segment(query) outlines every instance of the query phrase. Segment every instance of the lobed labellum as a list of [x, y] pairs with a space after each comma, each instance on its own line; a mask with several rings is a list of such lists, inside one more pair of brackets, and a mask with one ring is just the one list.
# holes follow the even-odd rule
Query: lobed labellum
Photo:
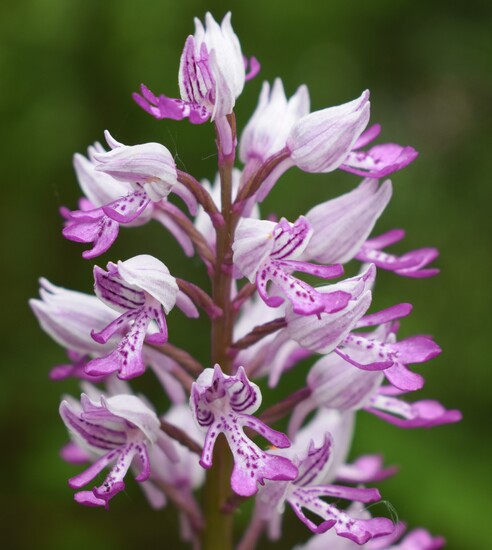
[[212, 466], [213, 449], [218, 435], [222, 433], [227, 441], [234, 458], [234, 467], [231, 478], [231, 487], [240, 496], [252, 496], [258, 491], [257, 484], [264, 484], [264, 479], [277, 480], [294, 479], [298, 473], [297, 468], [290, 460], [261, 450], [244, 432], [245, 427], [254, 430], [278, 448], [290, 447], [290, 442], [285, 435], [270, 428], [265, 424], [249, 414], [257, 410], [261, 401], [261, 395], [257, 386], [249, 382], [243, 368], [239, 367], [236, 376], [225, 376], [217, 364], [214, 369], [206, 369], [193, 385], [190, 400], [193, 415], [199, 427], [206, 432], [206, 437], [200, 463], [205, 469]]

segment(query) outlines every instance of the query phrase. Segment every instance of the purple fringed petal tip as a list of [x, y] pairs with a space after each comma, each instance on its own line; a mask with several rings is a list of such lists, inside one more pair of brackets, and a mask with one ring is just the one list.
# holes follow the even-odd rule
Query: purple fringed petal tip
[[141, 88], [142, 95], [133, 92], [132, 97], [139, 106], [152, 116], [158, 120], [166, 119], [177, 120], [182, 120], [186, 118], [193, 124], [202, 124], [206, 122], [210, 119], [211, 114], [205, 106], [195, 103], [168, 97], [164, 95], [157, 97], [142, 83]]
[[442, 352], [441, 348], [432, 340], [432, 337], [428, 336], [419, 335], [402, 340], [394, 344], [394, 348], [398, 351], [398, 357], [402, 362], [411, 364], [425, 362], [434, 358]]
[[119, 223], [107, 216], [102, 208], [98, 208], [90, 211], [66, 211], [64, 215], [68, 218], [62, 231], [63, 236], [70, 241], [81, 243], [92, 243], [92, 248], [83, 252], [81, 256], [85, 259], [92, 259], [106, 252], [112, 245], [118, 236], [119, 230]]
[[108, 504], [106, 500], [100, 498], [94, 495], [93, 491], [81, 491], [74, 494], [74, 500], [78, 503], [85, 506], [94, 507], [103, 507], [108, 508]]
[[206, 436], [200, 463], [205, 469], [212, 466], [213, 449], [219, 433], [223, 433], [234, 457], [234, 467], [231, 478], [231, 487], [239, 496], [250, 497], [258, 491], [258, 484], [263, 485], [265, 479], [276, 480], [289, 480], [297, 478], [297, 468], [289, 459], [271, 454], [260, 449], [243, 431], [246, 427], [255, 431], [275, 446], [281, 448], [289, 447], [290, 442], [285, 435], [272, 429], [250, 414], [256, 411], [261, 402], [261, 394], [259, 388], [249, 381], [242, 367], [238, 368], [236, 375], [232, 376], [224, 375], [218, 364], [214, 369], [206, 369], [192, 386], [190, 405], [194, 419], [201, 430], [206, 431]]
[[248, 71], [245, 76], [245, 80], [248, 81], [256, 77], [259, 73], [261, 69], [261, 65], [257, 58], [253, 56], [248, 59], [246, 56], [243, 56], [244, 62], [245, 71]]
[[356, 328], [366, 327], [379, 325], [393, 321], [407, 316], [412, 312], [413, 308], [412, 304], [406, 303], [402, 303], [371, 314], [366, 315], [357, 323]]
[[395, 229], [376, 237], [366, 240], [359, 251], [355, 256], [358, 260], [366, 262], [372, 262], [380, 268], [392, 271], [399, 275], [414, 278], [425, 278], [437, 275], [440, 271], [436, 268], [429, 268], [425, 269], [428, 264], [438, 257], [439, 251], [434, 248], [427, 248], [417, 249], [404, 254], [402, 256], [398, 256], [384, 252], [384, 248], [393, 244], [404, 238], [404, 231]]
[[340, 169], [364, 177], [383, 178], [407, 166], [417, 158], [418, 152], [413, 148], [409, 146], [404, 147], [396, 144], [388, 143], [390, 144], [377, 145], [366, 151], [360, 151], [354, 150], [350, 152]]
[[371, 401], [367, 408], [370, 412], [390, 423], [402, 428], [417, 428], [424, 427], [428, 428], [440, 425], [458, 422], [462, 420], [462, 413], [458, 410], [447, 410], [440, 402], [433, 400], [423, 400], [412, 403], [408, 403], [400, 399], [379, 393], [371, 398]]

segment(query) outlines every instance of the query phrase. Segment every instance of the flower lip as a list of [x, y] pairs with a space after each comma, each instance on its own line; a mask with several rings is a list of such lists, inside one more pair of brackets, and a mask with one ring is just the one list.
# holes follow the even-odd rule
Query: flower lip
[[224, 435], [234, 457], [234, 467], [231, 478], [231, 487], [236, 494], [246, 497], [254, 495], [258, 490], [258, 484], [263, 485], [266, 479], [279, 481], [295, 479], [298, 474], [297, 467], [288, 459], [261, 450], [244, 432], [245, 428], [252, 429], [278, 448], [290, 447], [290, 440], [282, 433], [274, 430], [252, 415], [261, 404], [261, 393], [257, 385], [250, 382], [241, 366], [237, 370], [236, 375], [230, 376], [223, 374], [219, 365], [215, 365], [214, 369], [206, 369], [193, 384], [190, 399], [190, 406], [197, 425], [202, 431], [206, 431], [205, 441], [200, 461], [201, 466], [208, 469], [212, 466], [214, 444], [220, 432]]

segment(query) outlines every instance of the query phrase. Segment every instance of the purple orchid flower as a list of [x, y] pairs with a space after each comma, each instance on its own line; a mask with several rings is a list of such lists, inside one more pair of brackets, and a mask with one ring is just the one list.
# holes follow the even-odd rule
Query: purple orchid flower
[[[280, 535], [280, 512], [287, 501], [297, 516], [313, 533], [324, 533], [333, 527], [337, 535], [348, 539], [360, 545], [373, 538], [392, 533], [394, 529], [393, 523], [386, 518], [358, 519], [340, 510], [335, 505], [324, 501], [321, 497], [339, 498], [367, 503], [379, 500], [381, 496], [376, 489], [347, 487], [331, 484], [339, 465], [344, 462], [353, 427], [353, 423], [349, 415], [341, 416], [337, 414], [335, 435], [331, 435], [327, 430], [334, 420], [325, 415], [321, 425], [319, 416], [297, 436], [291, 449], [282, 453], [292, 457], [299, 470], [296, 480], [272, 483], [268, 481], [258, 495], [255, 517], [261, 521], [269, 523], [269, 536], [275, 539]], [[321, 519], [321, 523], [316, 523], [305, 514], [303, 510], [307, 510]], [[322, 436], [320, 443], [314, 441]]]
[[296, 261], [306, 246], [312, 234], [312, 229], [307, 219], [301, 216], [293, 225], [283, 217], [279, 223], [243, 218], [238, 225], [233, 246], [233, 261], [240, 272], [252, 282], [256, 282], [258, 293], [269, 307], [278, 307], [284, 302], [284, 298], [278, 295], [269, 296], [266, 289], [269, 281], [291, 302], [294, 312], [303, 315], [317, 314], [321, 312], [331, 313], [344, 309], [351, 297], [347, 292], [339, 291], [319, 293], [306, 283], [291, 276], [291, 271], [300, 271], [326, 279], [337, 277], [343, 274], [342, 265], [324, 266]]
[[396, 341], [396, 334], [400, 324], [394, 321], [410, 314], [413, 307], [409, 304], [399, 304], [366, 316], [358, 322], [355, 328], [369, 327], [379, 325], [372, 333], [351, 332], [334, 351], [347, 362], [361, 369], [371, 371], [383, 370], [386, 377], [392, 385], [403, 391], [414, 391], [423, 387], [424, 381], [422, 376], [409, 370], [406, 365], [428, 361], [441, 353], [440, 347], [434, 342], [430, 336], [424, 335], [413, 336], [400, 341]]
[[[93, 157], [97, 164], [94, 170], [103, 172], [122, 182], [130, 183], [134, 191], [133, 195], [115, 205], [104, 207], [107, 211], [111, 212], [116, 220], [125, 223], [133, 221], [150, 201], [157, 202], [166, 197], [178, 183], [175, 162], [169, 150], [159, 143], [148, 143], [140, 145], [128, 146], [116, 141], [106, 129], [105, 138], [112, 151], [104, 152], [94, 152]], [[146, 203], [142, 207], [140, 199]]]
[[[40, 300], [34, 299], [30, 300], [30, 305], [44, 331], [59, 344], [66, 349], [70, 363], [54, 367], [50, 373], [51, 378], [57, 380], [74, 377], [95, 382], [107, 378], [111, 373], [96, 375], [88, 374], [85, 369], [90, 360], [109, 354], [119, 342], [117, 333], [104, 344], [96, 342], [91, 335], [91, 331], [99, 332], [118, 318], [118, 312], [108, 306], [96, 297], [56, 286], [45, 279], [41, 279]], [[182, 403], [185, 399], [184, 389], [171, 373], [177, 366], [175, 361], [144, 344], [142, 351], [144, 364], [150, 366], [173, 403]], [[180, 290], [177, 295], [177, 305], [185, 310], [190, 317], [196, 317], [198, 312], [187, 303], [183, 294]]]
[[[116, 239], [119, 232], [119, 223], [107, 216], [101, 207], [106, 204], [112, 203], [121, 197], [133, 192], [130, 184], [117, 181], [107, 174], [95, 170], [96, 162], [93, 154], [104, 152], [104, 148], [97, 142], [93, 147], [89, 147], [87, 158], [79, 154], [75, 154], [73, 162], [79, 184], [85, 196], [79, 202], [79, 210], [71, 211], [65, 207], [60, 210], [66, 221], [62, 234], [68, 239], [76, 242], [93, 243], [93, 247], [89, 250], [83, 252], [82, 256], [86, 259], [93, 258], [107, 251]], [[141, 214], [139, 222], [144, 223], [149, 220], [149, 216]]]
[[[315, 353], [328, 353], [341, 343], [345, 337], [354, 327], [370, 306], [371, 300], [371, 288], [375, 278], [375, 266], [369, 266], [365, 272], [353, 278], [331, 285], [317, 287], [317, 292], [347, 292], [351, 297], [346, 307], [342, 310], [332, 313], [320, 313], [316, 315], [300, 315], [295, 313], [289, 303], [285, 308], [286, 327], [262, 340], [255, 345], [240, 352], [236, 359], [247, 365], [247, 372], [253, 370], [257, 376], [267, 375], [269, 388], [277, 386], [283, 373], [295, 367], [299, 361], [308, 357]], [[272, 310], [257, 302], [254, 308], [246, 310], [245, 314], [250, 325], [256, 318], [267, 322], [275, 317]]]
[[[261, 157], [272, 151], [272, 154], [262, 163], [267, 164], [275, 158], [275, 166], [262, 183], [255, 195], [257, 201], [262, 202], [285, 171], [294, 166], [306, 172], [330, 172], [338, 168], [344, 161], [367, 124], [369, 119], [369, 92], [365, 91], [358, 99], [339, 106], [329, 108], [309, 114], [309, 96], [306, 88], [302, 86], [287, 103], [280, 81], [276, 81], [270, 97], [267, 96], [268, 88], [264, 86], [257, 113], [266, 112], [269, 122], [259, 123], [255, 114], [247, 128], [246, 138], [258, 134], [263, 143], [256, 148], [247, 141], [241, 153], [243, 162], [247, 158], [245, 173], [249, 174], [259, 168]], [[277, 120], [272, 120], [275, 115]]]
[[205, 369], [193, 385], [190, 398], [190, 406], [195, 420], [200, 429], [206, 432], [204, 447], [200, 460], [201, 466], [207, 469], [212, 466], [213, 449], [218, 435], [223, 433], [233, 454], [235, 463], [231, 478], [231, 487], [238, 495], [247, 497], [254, 495], [258, 491], [257, 484], [264, 485], [265, 479], [276, 480], [291, 480], [297, 476], [297, 469], [289, 459], [264, 452], [245, 435], [244, 428], [251, 428], [278, 448], [290, 447], [290, 442], [285, 435], [272, 429], [251, 415], [257, 410], [261, 403], [261, 394], [259, 388], [248, 380], [243, 368], [239, 367], [235, 376], [224, 375], [219, 365], [213, 369]]
[[134, 226], [145, 224], [152, 218], [156, 219], [172, 233], [189, 256], [194, 250], [188, 236], [175, 224], [167, 210], [174, 208], [165, 199], [171, 191], [180, 196], [193, 214], [196, 210], [196, 201], [187, 189], [177, 181], [177, 174], [174, 160], [168, 150], [162, 145], [155, 143], [131, 146], [126, 146], [118, 142], [106, 131], [105, 137], [112, 150], [107, 152], [98, 144], [89, 149], [89, 159], [77, 154], [74, 158], [74, 167], [81, 187], [86, 197], [79, 201], [79, 210], [71, 211], [62, 207], [61, 212], [66, 221], [62, 234], [71, 241], [86, 243], [93, 243], [93, 248], [82, 253], [85, 259], [93, 258], [107, 251], [116, 239], [121, 225]]
[[[108, 306], [123, 313], [103, 329], [91, 333], [94, 340], [104, 345], [116, 332], [125, 331], [123, 336], [116, 348], [108, 355], [94, 359], [86, 365], [86, 372], [93, 375], [102, 375], [117, 371], [120, 378], [127, 379], [140, 375], [146, 369], [142, 357], [142, 347], [145, 339], [150, 344], [161, 344], [167, 342], [167, 327], [162, 307], [166, 314], [175, 306], [178, 289], [176, 282], [165, 265], [154, 257], [147, 255], [141, 255], [117, 264], [109, 262], [106, 271], [96, 266], [94, 269], [95, 291], [98, 297]], [[147, 333], [149, 326], [153, 321], [157, 327], [157, 332]]]
[[311, 395], [298, 405], [291, 417], [288, 434], [292, 437], [297, 431], [309, 413], [319, 407], [324, 407], [344, 411], [354, 411], [363, 409], [393, 424], [403, 428], [431, 427], [443, 424], [452, 423], [461, 420], [461, 413], [456, 410], [448, 410], [438, 402], [433, 400], [423, 400], [412, 403], [408, 403], [396, 397], [405, 393], [391, 386], [382, 386], [386, 371], [372, 371], [362, 370], [346, 362], [335, 352], [320, 358], [311, 369], [307, 378], [307, 384], [311, 391]]
[[394, 229], [376, 237], [366, 240], [358, 252], [355, 256], [358, 260], [366, 262], [372, 262], [380, 268], [392, 271], [398, 275], [415, 278], [424, 278], [434, 276], [439, 273], [439, 269], [435, 268], [431, 268], [423, 269], [439, 255], [438, 249], [428, 247], [411, 251], [406, 253], [399, 257], [394, 255], [383, 252], [382, 249], [395, 243], [403, 239], [405, 235], [404, 231], [400, 229]]
[[264, 83], [258, 105], [242, 135], [240, 153], [241, 160], [246, 164], [245, 174], [252, 174], [263, 165], [276, 158], [275, 165], [256, 193], [256, 200], [262, 202], [285, 171], [295, 165], [306, 172], [329, 172], [338, 168], [367, 177], [381, 178], [405, 167], [415, 159], [418, 153], [410, 146], [405, 147], [392, 143], [374, 146], [366, 152], [358, 150], [375, 139], [381, 131], [380, 125], [375, 125], [363, 132], [369, 120], [369, 93], [367, 89], [358, 99], [339, 106], [309, 113], [309, 96], [307, 88], [303, 86], [287, 101], [281, 80], [276, 78], [271, 91], [268, 83]]
[[[166, 495], [158, 484], [160, 481], [175, 487], [189, 506], [196, 506], [191, 495], [191, 490], [199, 487], [203, 481], [204, 475], [195, 455], [176, 441], [171, 442], [164, 433], [158, 432], [158, 444], [151, 446], [148, 450], [149, 459], [151, 466], [150, 476], [147, 480], [140, 482], [140, 486], [152, 508], [159, 509], [166, 505]], [[89, 447], [85, 441], [74, 436], [72, 441], [63, 447], [60, 454], [65, 461], [71, 464], [90, 464], [96, 462], [100, 457], [100, 453]], [[104, 399], [127, 395], [135, 397], [129, 385], [124, 381], [111, 377], [106, 380], [106, 390], [103, 395], [96, 387], [86, 382], [81, 383], [87, 397], [93, 402], [99, 402]], [[192, 438], [199, 445], [203, 438], [201, 433], [197, 430], [188, 407], [182, 404], [172, 406], [164, 417], [167, 421], [186, 429]], [[69, 396], [68, 401], [74, 410], [81, 410], [80, 404]], [[151, 405], [146, 403], [144, 399], [140, 397], [148, 408], [152, 409]], [[182, 517], [183, 522], [186, 523], [186, 518]]]
[[88, 469], [68, 481], [71, 488], [80, 489], [89, 483], [105, 468], [114, 463], [113, 467], [103, 483], [91, 491], [80, 491], [75, 494], [75, 501], [88, 506], [103, 506], [107, 508], [110, 499], [125, 488], [124, 477], [133, 462], [139, 471], [136, 480], [142, 482], [149, 478], [151, 469], [148, 451], [157, 443], [166, 453], [172, 453], [172, 445], [160, 430], [158, 417], [137, 396], [127, 395], [120, 395], [107, 398], [101, 397], [99, 403], [93, 401], [86, 395], [82, 393], [80, 405], [76, 402], [63, 401], [60, 406], [60, 415], [77, 445], [90, 454], [98, 458]]
[[[139, 106], [157, 119], [169, 118], [176, 120], [187, 118], [194, 124], [201, 124], [209, 119], [213, 121], [232, 113], [235, 101], [242, 91], [246, 80], [245, 65], [239, 41], [231, 26], [231, 15], [229, 11], [225, 16], [220, 26], [208, 12], [205, 17], [205, 26], [195, 17], [195, 33], [187, 38], [181, 58], [179, 73], [179, 83], [181, 99], [173, 99], [162, 95], [158, 98], [142, 84], [141, 95], [134, 93], [133, 97]], [[256, 59], [252, 59], [250, 78], [260, 69]]]
[[302, 260], [326, 263], [345, 263], [355, 258], [361, 261], [374, 263], [378, 268], [392, 271], [399, 275], [416, 278], [435, 276], [440, 271], [434, 268], [422, 269], [439, 255], [437, 249], [428, 247], [409, 252], [399, 257], [383, 252], [382, 249], [401, 240], [405, 234], [403, 230], [394, 229], [377, 237], [368, 239], [370, 232], [391, 198], [392, 192], [391, 182], [387, 180], [380, 187], [377, 180], [367, 178], [354, 190], [346, 194], [315, 206], [305, 215], [313, 229], [313, 234], [301, 256]]

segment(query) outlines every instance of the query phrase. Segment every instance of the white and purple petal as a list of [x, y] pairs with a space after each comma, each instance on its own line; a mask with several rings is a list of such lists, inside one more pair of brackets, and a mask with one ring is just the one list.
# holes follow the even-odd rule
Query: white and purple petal
[[369, 92], [365, 91], [359, 98], [348, 103], [312, 113], [299, 119], [292, 128], [287, 141], [287, 145], [292, 161], [301, 169], [308, 172], [329, 172], [334, 170], [342, 164], [367, 124], [370, 116]]
[[313, 234], [302, 256], [307, 261], [313, 260], [324, 263], [346, 263], [356, 255], [372, 230], [377, 220], [387, 205], [392, 195], [392, 185], [388, 179], [380, 187], [376, 179], [365, 179], [357, 188], [346, 194], [315, 206], [305, 215], [313, 229]]
[[93, 154], [94, 160], [98, 162], [95, 169], [105, 173], [120, 181], [141, 185], [148, 198], [153, 201], [158, 201], [167, 196], [177, 182], [177, 173], [174, 160], [169, 150], [159, 143], [149, 143], [131, 146], [126, 146], [115, 141], [107, 130], [105, 136], [112, 150], [107, 152]]

